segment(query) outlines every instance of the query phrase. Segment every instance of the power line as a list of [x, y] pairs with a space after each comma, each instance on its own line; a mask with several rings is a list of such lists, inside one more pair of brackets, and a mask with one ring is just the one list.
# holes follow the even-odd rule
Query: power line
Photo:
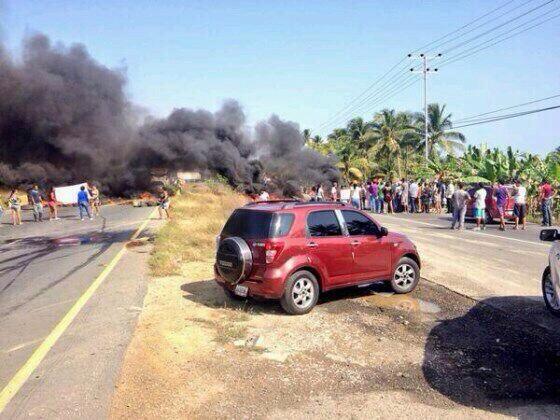
[[[440, 68], [446, 66], [462, 59], [466, 58], [486, 49], [503, 42], [514, 37], [544, 24], [549, 21], [559, 17], [560, 15], [559, 13], [548, 18], [529, 27], [523, 29], [497, 41], [483, 47], [480, 46], [499, 38], [511, 31], [508, 31], [502, 34], [461, 52], [445, 60], [441, 63]], [[513, 30], [525, 25], [527, 22], [517, 27], [512, 29]], [[551, 12], [547, 12], [547, 14]]]
[[[424, 45], [411, 52], [414, 53], [413, 54], [426, 49], [426, 48], [435, 44], [454, 34], [459, 32], [477, 22], [481, 20], [499, 10], [515, 2], [517, 0], [511, 0], [484, 14], [476, 18], [475, 19], [459, 28], [452, 31], [444, 35], [439, 38]], [[431, 51], [434, 49], [439, 47], [437, 46], [431, 48], [427, 51]], [[520, 8], [527, 3], [524, 3], [523, 5], [519, 6]], [[530, 0], [528, 3], [535, 0]], [[468, 33], [473, 30], [466, 32]], [[462, 36], [466, 34], [460, 35]]]
[[375, 86], [389, 74], [397, 67], [407, 59], [404, 57], [394, 65], [386, 72], [363, 91], [358, 96], [351, 100], [351, 101], [335, 114], [330, 117], [329, 120], [322, 124], [321, 124], [320, 128], [324, 125], [329, 124], [332, 120], [343, 112], [354, 103], [361, 98], [370, 90]]
[[509, 119], [532, 114], [538, 113], [560, 108], [560, 105], [537, 109], [536, 110], [526, 111], [515, 113], [484, 119], [482, 119], [479, 121], [461, 125], [455, 126], [452, 128], [455, 129], [462, 128], [477, 125]]
[[[352, 107], [355, 102], [360, 100], [368, 92], [407, 59], [403, 58], [389, 69], [389, 70], [348, 103], [340, 110], [319, 126], [320, 129], [332, 123], [334, 119], [347, 110]], [[515, 2], [515, 0], [511, 0], [485, 14], [476, 18], [470, 22], [455, 30], [450, 32], [435, 40], [417, 49], [413, 53], [418, 51], [428, 46], [438, 42], [466, 28], [499, 10]], [[534, 0], [530, 0], [527, 2], [522, 4], [520, 7]], [[461, 36], [467, 35], [465, 33]], [[472, 32], [470, 31], [466, 33]], [[362, 100], [361, 104], [363, 104]]]
[[546, 2], [538, 6], [533, 8], [528, 11], [521, 14], [498, 25], [471, 38], [447, 49], [441, 53], [446, 54], [449, 52], [467, 44], [502, 27], [523, 17], [555, 1], [556, 0], [547, 0]]
[[[398, 70], [382, 84], [378, 85], [407, 59], [403, 58], [393, 66], [366, 89], [326, 121], [319, 125], [318, 129], [320, 130], [347, 118], [356, 113], [379, 102], [380, 99], [385, 100], [387, 95], [391, 95], [395, 88], [402, 86], [401, 81], [406, 83], [409, 79], [404, 78], [403, 69]], [[553, 9], [485, 41], [467, 49], [443, 61], [439, 67], [453, 63], [520, 34], [557, 17], [556, 15], [486, 46], [481, 46], [501, 37], [557, 10]], [[549, 0], [499, 25], [493, 27], [486, 31], [447, 49], [446, 52], [450, 52], [503, 27], [555, 1]], [[459, 28], [416, 50], [435, 44], [452, 35], [456, 34], [515, 2], [509, 1], [466, 24]], [[475, 27], [464, 33], [431, 48], [430, 50], [463, 37], [492, 22], [536, 0], [529, 0]], [[376, 90], [368, 94], [376, 86]]]
[[457, 36], [439, 43], [428, 50], [428, 52], [433, 51], [442, 47], [469, 34], [474, 32], [483, 27], [494, 22], [498, 21], [503, 17], [522, 8], [528, 4], [533, 2], [536, 0], [529, 0], [497, 16], [493, 17], [485, 22], [478, 25], [466, 32]]
[[471, 120], [476, 120], [480, 117], [492, 114], [498, 112], [512, 109], [536, 103], [541, 102], [555, 98], [560, 97], [560, 94], [559, 94], [531, 101], [503, 108], [497, 109], [496, 110], [483, 113], [474, 115], [470, 117], [462, 118], [453, 122], [458, 123], [463, 124], [461, 123], [471, 122]]

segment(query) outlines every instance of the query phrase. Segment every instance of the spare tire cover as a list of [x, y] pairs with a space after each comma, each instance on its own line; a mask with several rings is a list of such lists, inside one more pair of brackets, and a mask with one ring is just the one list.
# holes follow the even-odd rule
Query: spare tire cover
[[253, 262], [251, 250], [246, 241], [238, 237], [231, 237], [223, 240], [220, 244], [218, 248], [216, 265], [219, 273], [227, 282], [236, 283], [246, 278], [251, 272]]

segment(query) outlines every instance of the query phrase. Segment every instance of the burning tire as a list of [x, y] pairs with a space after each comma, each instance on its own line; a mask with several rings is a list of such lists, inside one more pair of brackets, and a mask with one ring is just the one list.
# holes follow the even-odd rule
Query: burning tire
[[229, 283], [234, 284], [246, 278], [250, 273], [252, 269], [253, 263], [252, 253], [250, 248], [243, 238], [235, 237], [231, 237], [222, 241], [219, 245], [217, 255], [217, 269], [220, 275]]

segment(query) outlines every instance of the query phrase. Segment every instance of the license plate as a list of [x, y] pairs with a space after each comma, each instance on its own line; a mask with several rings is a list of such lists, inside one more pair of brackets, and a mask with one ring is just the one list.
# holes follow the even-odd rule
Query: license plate
[[242, 297], [246, 297], [248, 293], [248, 287], [246, 286], [240, 285], [236, 285], [234, 292], [237, 295]]

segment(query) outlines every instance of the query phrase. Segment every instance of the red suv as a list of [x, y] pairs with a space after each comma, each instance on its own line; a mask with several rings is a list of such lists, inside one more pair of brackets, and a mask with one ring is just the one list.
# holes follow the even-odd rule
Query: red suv
[[215, 268], [216, 281], [233, 297], [258, 297], [272, 299], [279, 299], [284, 310], [291, 314], [303, 314], [308, 312], [316, 305], [320, 292], [348, 286], [363, 285], [379, 281], [388, 281], [395, 293], [408, 293], [415, 289], [420, 277], [420, 259], [415, 246], [406, 236], [396, 233], [390, 233], [367, 214], [340, 203], [308, 203], [289, 201], [251, 203], [234, 211], [217, 239], [217, 248]]

